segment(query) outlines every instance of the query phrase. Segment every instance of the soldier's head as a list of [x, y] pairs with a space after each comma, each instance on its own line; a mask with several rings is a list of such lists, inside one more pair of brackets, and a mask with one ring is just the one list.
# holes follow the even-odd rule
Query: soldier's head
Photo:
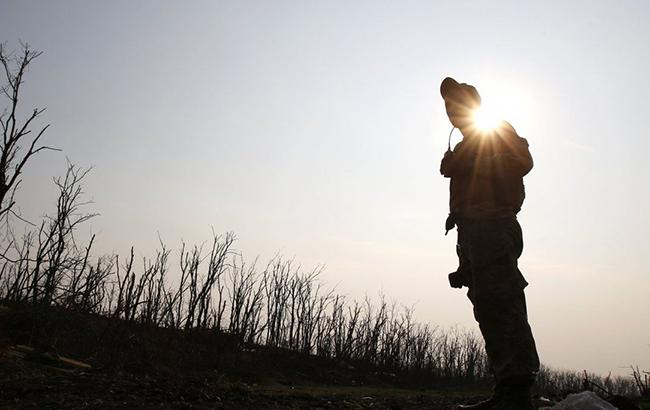
[[462, 130], [470, 128], [472, 125], [474, 112], [481, 104], [481, 98], [475, 87], [464, 83], [459, 83], [451, 77], [447, 77], [441, 82], [440, 91], [445, 103], [446, 112], [453, 126]]

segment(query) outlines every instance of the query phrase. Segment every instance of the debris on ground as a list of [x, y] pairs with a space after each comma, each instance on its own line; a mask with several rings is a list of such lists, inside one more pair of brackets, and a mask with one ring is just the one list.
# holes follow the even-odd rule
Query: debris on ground
[[92, 366], [86, 363], [73, 359], [67, 357], [61, 356], [54, 352], [39, 350], [33, 347], [22, 345], [12, 345], [7, 350], [7, 355], [26, 360], [51, 366], [61, 370], [70, 370], [74, 369], [81, 370], [88, 370], [92, 368]]
[[617, 408], [600, 397], [593, 392], [588, 391], [578, 393], [569, 395], [563, 400], [552, 407], [546, 407], [542, 409], [563, 410], [617, 410]]

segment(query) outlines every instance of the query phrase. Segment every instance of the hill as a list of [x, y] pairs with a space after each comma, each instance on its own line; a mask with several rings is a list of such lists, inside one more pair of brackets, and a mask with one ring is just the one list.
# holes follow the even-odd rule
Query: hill
[[359, 364], [315, 356], [285, 349], [255, 345], [242, 345], [231, 335], [213, 331], [184, 331], [153, 327], [59, 308], [20, 304], [3, 307], [0, 316], [1, 353], [0, 360], [0, 405], [4, 408], [246, 408], [254, 409], [267, 408], [384, 408], [388, 409], [453, 408], [453, 404], [486, 394], [486, 389], [469, 389], [440, 384], [436, 385], [411, 377], [404, 378]]

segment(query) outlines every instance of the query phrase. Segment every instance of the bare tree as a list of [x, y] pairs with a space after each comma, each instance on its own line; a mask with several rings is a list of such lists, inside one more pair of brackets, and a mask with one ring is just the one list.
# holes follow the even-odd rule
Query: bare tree
[[4, 44], [0, 44], [0, 61], [5, 79], [0, 87], [0, 93], [8, 100], [7, 105], [0, 115], [0, 125], [2, 129], [2, 140], [0, 146], [0, 219], [10, 213], [15, 203], [14, 198], [15, 193], [21, 181], [20, 176], [25, 166], [32, 156], [44, 150], [57, 150], [47, 146], [39, 145], [39, 141], [50, 125], [45, 125], [37, 132], [33, 134], [31, 128], [34, 121], [44, 112], [46, 108], [34, 108], [31, 113], [24, 119], [20, 119], [19, 107], [21, 86], [24, 81], [24, 77], [31, 63], [43, 53], [32, 50], [28, 44], [22, 44], [19, 52], [8, 52]]

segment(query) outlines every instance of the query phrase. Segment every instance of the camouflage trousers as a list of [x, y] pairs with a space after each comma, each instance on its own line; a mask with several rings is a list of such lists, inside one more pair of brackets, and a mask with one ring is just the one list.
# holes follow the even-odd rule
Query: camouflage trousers
[[522, 230], [515, 217], [492, 219], [457, 219], [458, 235], [457, 249], [460, 265], [456, 275], [461, 284], [469, 288], [467, 295], [473, 305], [473, 313], [483, 336], [490, 367], [496, 378], [497, 382], [513, 378], [534, 376], [539, 370], [539, 360], [533, 336], [528, 321], [524, 289], [528, 284], [519, 270], [517, 261], [523, 250]]

